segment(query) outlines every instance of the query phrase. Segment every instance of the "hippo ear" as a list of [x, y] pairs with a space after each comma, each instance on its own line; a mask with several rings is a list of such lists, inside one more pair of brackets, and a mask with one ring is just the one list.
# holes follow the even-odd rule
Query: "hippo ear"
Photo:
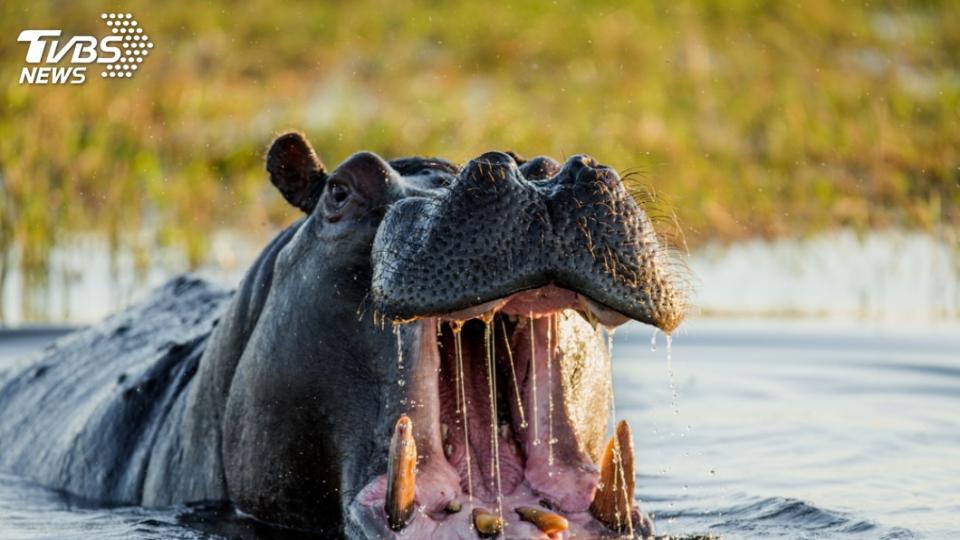
[[301, 133], [291, 132], [278, 137], [271, 146], [266, 158], [266, 168], [270, 175], [270, 179], [288, 202], [309, 214], [316, 205], [323, 190], [327, 175], [325, 168], [310, 145]]

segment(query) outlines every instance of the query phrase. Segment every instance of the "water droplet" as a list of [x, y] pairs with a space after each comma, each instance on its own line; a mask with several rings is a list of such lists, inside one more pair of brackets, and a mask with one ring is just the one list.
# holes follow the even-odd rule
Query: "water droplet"
[[667, 360], [669, 379], [669, 385], [671, 393], [671, 402], [673, 410], [673, 414], [677, 416], [679, 415], [678, 394], [672, 362], [672, 334], [666, 334], [666, 340]]
[[496, 398], [497, 394], [494, 362], [495, 348], [495, 337], [493, 329], [493, 319], [484, 319], [484, 337], [487, 366], [487, 379], [489, 394], [491, 437], [491, 469], [495, 476], [490, 481], [494, 481], [497, 492], [497, 507], [499, 519], [503, 520], [501, 477], [500, 470], [497, 404]]
[[533, 415], [533, 434], [534, 438], [532, 444], [538, 447], [540, 443], [539, 434], [539, 423], [537, 387], [536, 353], [535, 338], [535, 328], [533, 311], [529, 311], [529, 337], [531, 353], [530, 360], [531, 391], [532, 395]]
[[467, 402], [465, 389], [463, 359], [461, 334], [462, 326], [462, 322], [456, 321], [451, 323], [451, 328], [454, 334], [455, 342], [456, 372], [459, 400], [458, 412], [462, 412], [463, 425], [465, 445], [465, 460], [467, 476], [467, 486], [468, 498], [471, 503], [473, 502], [472, 471], [469, 438]]
[[506, 328], [505, 324], [501, 318], [501, 327], [503, 335], [505, 347], [508, 355], [510, 369], [510, 373], [514, 388], [517, 403], [517, 407], [520, 417], [520, 427], [524, 429], [527, 427], [527, 423], [518, 382], [512, 354], [512, 350]]

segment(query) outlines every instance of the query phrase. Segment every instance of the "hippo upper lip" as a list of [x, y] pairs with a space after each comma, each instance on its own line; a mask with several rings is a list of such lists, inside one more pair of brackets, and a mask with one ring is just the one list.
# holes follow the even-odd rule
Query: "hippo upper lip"
[[388, 318], [409, 319], [465, 309], [522, 291], [552, 284], [577, 292], [599, 305], [668, 332], [682, 321], [685, 300], [668, 273], [670, 266], [647, 217], [624, 188], [615, 172], [584, 156], [574, 156], [553, 176], [537, 182], [524, 179], [510, 155], [489, 152], [465, 165], [453, 185], [431, 197], [412, 197], [398, 202], [386, 213], [373, 246], [373, 297], [377, 310]]
[[479, 301], [460, 308], [456, 307], [448, 311], [419, 316], [434, 316], [446, 321], [466, 320], [482, 317], [485, 313], [500, 312], [510, 315], [526, 316], [530, 313], [536, 313], [541, 315], [566, 309], [575, 310], [591, 323], [598, 322], [609, 328], [613, 328], [626, 322], [630, 318], [610, 308], [594, 301], [588, 297], [575, 291], [549, 284], [544, 286], [526, 289], [512, 293], [502, 297], [486, 301]]

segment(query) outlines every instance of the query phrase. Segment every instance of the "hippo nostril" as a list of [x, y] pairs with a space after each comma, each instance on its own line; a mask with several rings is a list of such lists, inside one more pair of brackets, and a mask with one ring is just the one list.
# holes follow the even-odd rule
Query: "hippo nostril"
[[509, 184], [519, 184], [519, 171], [513, 158], [507, 154], [500, 152], [488, 152], [468, 162], [460, 176], [461, 180], [465, 180], [464, 189], [477, 188], [486, 188], [482, 191], [492, 191], [488, 188], [493, 188], [492, 192], [496, 192], [503, 188], [510, 189]]
[[601, 183], [611, 186], [619, 181], [619, 177], [614, 170], [601, 164], [591, 156], [583, 154], [573, 156], [567, 160], [561, 172], [562, 181], [579, 184], [590, 184]]
[[576, 178], [585, 171], [592, 171], [599, 166], [598, 162], [590, 156], [585, 154], [578, 154], [569, 158], [564, 165], [562, 172], [566, 172], [571, 178]]

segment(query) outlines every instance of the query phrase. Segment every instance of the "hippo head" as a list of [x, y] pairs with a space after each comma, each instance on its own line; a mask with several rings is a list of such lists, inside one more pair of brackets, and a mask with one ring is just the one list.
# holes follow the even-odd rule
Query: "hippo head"
[[[580, 154], [561, 165], [546, 157], [524, 160], [511, 153], [488, 152], [460, 167], [440, 159], [409, 158], [387, 161], [372, 153], [355, 153], [329, 174], [299, 133], [277, 138], [266, 160], [271, 179], [288, 201], [308, 213], [277, 259], [274, 282], [263, 315], [282, 319], [275, 338], [250, 341], [276, 361], [267, 390], [259, 381], [256, 393], [276, 411], [286, 402], [294, 412], [274, 412], [278, 427], [257, 436], [295, 440], [286, 451], [257, 449], [238, 459], [252, 438], [226, 434], [227, 480], [238, 507], [257, 516], [298, 526], [313, 526], [339, 501], [338, 525], [349, 534], [368, 537], [455, 538], [502, 535], [513, 538], [553, 538], [564, 533], [592, 537], [649, 536], [652, 526], [633, 501], [634, 468], [630, 428], [621, 422], [610, 434], [612, 390], [605, 332], [631, 319], [671, 332], [683, 319], [683, 297], [673, 283], [651, 222], [612, 169]], [[294, 462], [274, 475], [298, 480], [260, 480], [248, 463], [260, 459]]]

